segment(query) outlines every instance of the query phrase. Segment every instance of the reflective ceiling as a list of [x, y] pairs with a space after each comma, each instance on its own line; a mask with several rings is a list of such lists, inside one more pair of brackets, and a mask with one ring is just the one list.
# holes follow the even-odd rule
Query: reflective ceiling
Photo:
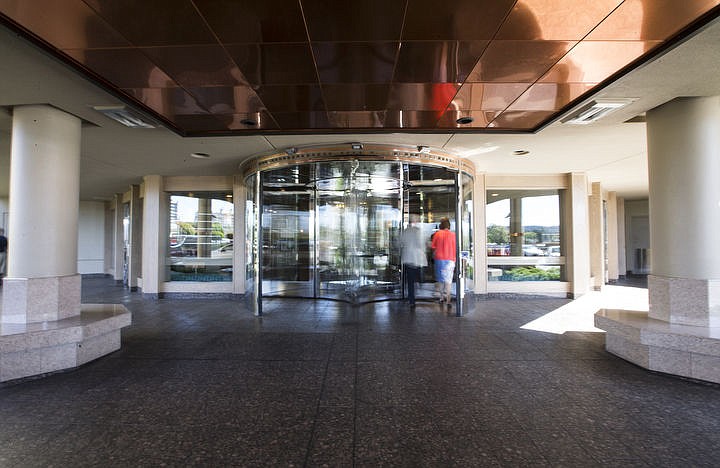
[[0, 20], [24, 34], [131, 104], [184, 136], [358, 132], [513, 132], [536, 131], [599, 89], [720, 15], [720, 0], [367, 0], [350, 2], [334, 0], [0, 0]]

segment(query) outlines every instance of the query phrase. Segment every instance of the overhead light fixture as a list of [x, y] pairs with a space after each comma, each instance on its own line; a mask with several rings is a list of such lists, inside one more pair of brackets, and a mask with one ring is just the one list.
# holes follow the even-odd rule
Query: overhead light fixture
[[527, 155], [531, 152], [528, 150], [514, 150], [512, 155], [521, 156]]
[[473, 117], [467, 116], [463, 116], [465, 117], [461, 117], [456, 120], [456, 123], [462, 125], [466, 125], [471, 123], [474, 121]]
[[351, 148], [354, 150], [361, 150], [363, 149], [363, 145], [360, 143], [351, 143]]
[[418, 145], [417, 148], [418, 153], [426, 154], [430, 153], [430, 147], [422, 145]]
[[118, 122], [123, 125], [132, 128], [155, 128], [155, 124], [151, 122], [139, 113], [125, 106], [92, 106], [93, 109], [101, 113], [107, 117]]
[[258, 124], [255, 120], [249, 119], [243, 119], [239, 122], [243, 125], [248, 126], [257, 126]]
[[189, 155], [192, 157], [198, 159], [206, 159], [210, 158], [210, 155], [208, 153], [200, 152], [194, 152]]
[[623, 107], [637, 100], [628, 98], [629, 99], [600, 99], [594, 100], [577, 110], [561, 120], [562, 123], [578, 125], [584, 125], [592, 123]]

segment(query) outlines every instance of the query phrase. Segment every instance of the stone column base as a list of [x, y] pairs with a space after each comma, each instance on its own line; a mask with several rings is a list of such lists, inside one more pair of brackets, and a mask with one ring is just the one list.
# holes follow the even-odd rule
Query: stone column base
[[648, 286], [650, 302], [650, 308], [649, 317], [675, 324], [705, 327], [720, 327], [720, 280], [711, 280], [663, 277], [654, 275], [648, 275]]
[[4, 278], [3, 283], [3, 301], [0, 324], [21, 324], [60, 320], [78, 315], [81, 309], [81, 275], [76, 274], [66, 276], [38, 278]]
[[611, 309], [602, 309], [595, 314], [595, 326], [606, 331], [606, 347], [607, 351], [635, 364], [650, 370], [717, 383], [720, 383], [720, 327], [703, 327], [671, 324], [663, 321], [650, 318], [646, 312]]

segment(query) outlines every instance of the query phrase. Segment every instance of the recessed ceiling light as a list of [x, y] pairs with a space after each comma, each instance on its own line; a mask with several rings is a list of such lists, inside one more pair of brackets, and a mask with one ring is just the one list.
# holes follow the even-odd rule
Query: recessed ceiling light
[[361, 150], [363, 149], [363, 145], [360, 143], [351, 143], [351, 148], [354, 150]]
[[200, 152], [194, 152], [189, 155], [192, 157], [198, 159], [206, 159], [210, 158], [210, 155], [208, 153]]
[[249, 119], [243, 119], [239, 122], [242, 124], [246, 126], [257, 126], [257, 122], [255, 120]]
[[464, 116], [457, 119], [456, 122], [457, 124], [464, 125], [472, 123], [474, 121], [473, 117], [468, 116]]
[[513, 153], [513, 155], [519, 156], [528, 155], [530, 152], [527, 150], [514, 150]]
[[495, 197], [499, 196], [499, 193], [491, 193], [492, 198], [493, 197]]

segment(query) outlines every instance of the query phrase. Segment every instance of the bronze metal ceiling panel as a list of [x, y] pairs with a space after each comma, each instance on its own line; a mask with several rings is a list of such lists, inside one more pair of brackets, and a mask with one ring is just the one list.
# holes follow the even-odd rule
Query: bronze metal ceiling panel
[[315, 0], [39, 0], [0, 0], [0, 21], [79, 70], [128, 104], [138, 108], [182, 135], [195, 136], [294, 133], [431, 131], [504, 132], [537, 131], [595, 92], [720, 15], [720, 0], [443, 0], [366, 0], [354, 2]]

